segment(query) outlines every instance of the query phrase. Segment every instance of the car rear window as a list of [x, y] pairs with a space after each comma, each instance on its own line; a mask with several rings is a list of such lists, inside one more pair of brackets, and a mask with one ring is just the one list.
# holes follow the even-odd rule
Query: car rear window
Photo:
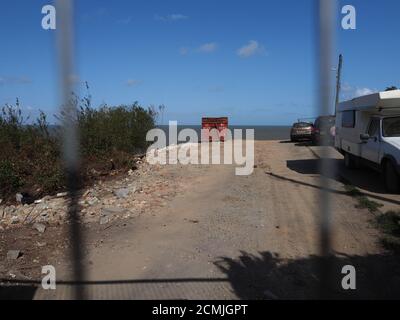
[[296, 123], [292, 126], [295, 128], [304, 128], [309, 127], [312, 125], [309, 123]]
[[323, 118], [319, 119], [319, 121], [318, 126], [323, 127], [330, 127], [335, 125], [335, 118]]

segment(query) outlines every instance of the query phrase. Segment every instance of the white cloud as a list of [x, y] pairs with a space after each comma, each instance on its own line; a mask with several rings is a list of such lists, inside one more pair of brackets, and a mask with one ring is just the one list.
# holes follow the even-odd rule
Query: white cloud
[[353, 91], [353, 87], [347, 83], [343, 83], [345, 84], [342, 84], [341, 88], [342, 92], [349, 92]]
[[126, 83], [128, 86], [132, 87], [136, 86], [141, 83], [139, 80], [132, 79], [128, 79]]
[[181, 14], [176, 14], [176, 13], [174, 14], [169, 14], [165, 16], [155, 15], [155, 19], [159, 21], [170, 22], [182, 20], [187, 20], [189, 17], [185, 15]]
[[242, 58], [247, 58], [254, 55], [258, 54], [262, 54], [265, 53], [265, 49], [256, 41], [254, 40], [250, 40], [247, 44], [237, 50], [237, 55]]
[[184, 15], [180, 14], [172, 14], [168, 16], [169, 18], [170, 19], [174, 21], [175, 20], [184, 20], [188, 19], [188, 17]]
[[129, 24], [132, 20], [132, 17], [126, 17], [128, 18], [119, 19], [117, 22], [117, 23], [125, 25]]
[[187, 55], [189, 52], [189, 48], [187, 47], [182, 47], [179, 49], [179, 53], [182, 55]]
[[352, 99], [358, 97], [375, 93], [379, 91], [380, 90], [363, 87], [358, 87], [352, 86], [348, 83], [344, 83], [341, 87], [341, 98], [345, 100]]
[[192, 49], [184, 46], [179, 48], [179, 54], [183, 56], [189, 54], [190, 51], [201, 53], [211, 53], [217, 50], [218, 46], [218, 44], [214, 42], [209, 42], [211, 43], [206, 43], [201, 45], [201, 46], [196, 49]]
[[217, 44], [214, 42], [210, 42], [212, 43], [207, 43], [200, 46], [198, 49], [199, 52], [208, 53], [214, 52], [217, 48]]
[[378, 91], [376, 90], [375, 90], [368, 88], [357, 88], [355, 92], [355, 96], [357, 97], [365, 95], [373, 94], [374, 93]]

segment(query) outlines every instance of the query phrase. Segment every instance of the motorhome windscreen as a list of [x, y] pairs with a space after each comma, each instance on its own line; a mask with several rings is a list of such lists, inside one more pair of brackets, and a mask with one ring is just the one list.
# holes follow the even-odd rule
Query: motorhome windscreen
[[383, 136], [386, 137], [400, 137], [400, 117], [389, 117], [391, 118], [387, 118], [383, 119]]

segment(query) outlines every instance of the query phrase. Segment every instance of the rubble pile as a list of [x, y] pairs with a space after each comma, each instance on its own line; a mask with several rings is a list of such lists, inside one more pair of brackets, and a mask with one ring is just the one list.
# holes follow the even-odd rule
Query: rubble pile
[[[166, 166], [150, 165], [143, 160], [139, 160], [134, 169], [129, 170], [124, 177], [120, 177], [106, 181], [100, 181], [84, 191], [80, 199], [80, 218], [82, 223], [92, 223], [107, 224], [116, 219], [135, 217], [150, 208], [164, 205], [165, 201], [177, 193], [177, 181], [172, 179], [166, 179], [163, 170]], [[5, 205], [0, 199], [0, 231], [23, 225], [30, 225], [40, 233], [44, 233], [47, 225], [60, 225], [68, 222], [67, 208], [68, 204], [68, 193], [61, 193], [54, 196], [47, 196], [30, 204], [24, 203], [24, 197], [21, 193], [16, 195], [17, 205]]]

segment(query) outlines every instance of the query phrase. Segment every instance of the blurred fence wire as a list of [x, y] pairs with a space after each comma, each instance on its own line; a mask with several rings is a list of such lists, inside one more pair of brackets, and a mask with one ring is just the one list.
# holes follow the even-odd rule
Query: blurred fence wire
[[[74, 66], [74, 33], [73, 0], [56, 0], [57, 20], [57, 41], [58, 61], [61, 102], [61, 109], [63, 132], [63, 155], [69, 196], [68, 215], [70, 228], [71, 252], [71, 260], [73, 264], [73, 279], [79, 283], [84, 280], [84, 268], [82, 263], [83, 255], [82, 248], [84, 239], [81, 231], [79, 215], [80, 170], [79, 147], [79, 135], [76, 120], [77, 110], [73, 98], [75, 77]], [[84, 287], [76, 285], [75, 290], [75, 299], [80, 300], [85, 299]]]
[[[336, 13], [337, 5], [336, 0], [318, 0], [318, 21], [316, 26], [317, 34], [317, 67], [318, 73], [317, 78], [318, 82], [316, 102], [318, 103], [316, 112], [320, 115], [328, 115], [332, 114], [333, 105], [332, 74], [332, 65], [334, 57], [335, 41], [335, 31]], [[331, 282], [332, 276], [332, 251], [331, 247], [332, 239], [331, 225], [332, 215], [331, 195], [328, 190], [332, 188], [329, 177], [331, 173], [336, 171], [335, 165], [329, 160], [330, 154], [330, 148], [323, 147], [320, 162], [320, 184], [322, 188], [319, 193], [320, 240], [320, 253], [322, 257], [320, 268], [320, 294], [321, 298], [325, 299], [329, 298], [332, 286]], [[328, 145], [327, 136], [322, 138], [322, 145]]]

